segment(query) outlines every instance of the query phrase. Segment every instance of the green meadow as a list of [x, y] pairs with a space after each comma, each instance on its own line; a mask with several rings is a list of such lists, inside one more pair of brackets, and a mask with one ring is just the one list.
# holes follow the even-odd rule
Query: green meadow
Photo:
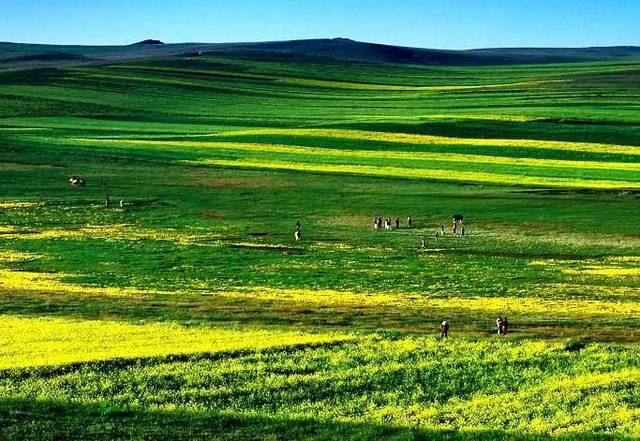
[[[0, 439], [188, 439], [600, 440], [631, 440], [640, 436], [640, 63], [625, 62], [453, 67], [389, 65], [228, 53], [195, 57], [167, 57], [108, 64], [0, 71]], [[452, 233], [452, 215], [464, 214], [465, 237]], [[509, 317], [509, 335], [496, 335], [496, 317]], [[393, 219], [393, 230], [373, 229], [375, 216]], [[440, 322], [450, 322], [449, 339], [440, 339]], [[69, 176], [85, 178], [85, 187], [70, 186]], [[302, 239], [293, 237], [299, 221]]]

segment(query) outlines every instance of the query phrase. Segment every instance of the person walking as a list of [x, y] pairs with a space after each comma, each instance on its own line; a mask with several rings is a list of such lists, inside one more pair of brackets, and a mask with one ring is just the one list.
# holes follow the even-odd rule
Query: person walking
[[498, 335], [502, 335], [503, 331], [503, 320], [501, 316], [500, 316], [496, 319], [497, 333]]
[[395, 221], [396, 229], [399, 229], [400, 225], [400, 219], [397, 217]]
[[407, 219], [407, 227], [410, 228], [412, 227], [412, 220], [411, 216], [408, 216]]

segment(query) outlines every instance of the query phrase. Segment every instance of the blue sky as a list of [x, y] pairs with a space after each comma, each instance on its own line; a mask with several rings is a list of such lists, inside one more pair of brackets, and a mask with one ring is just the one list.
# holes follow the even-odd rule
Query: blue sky
[[460, 49], [485, 47], [544, 46], [554, 47], [573, 46], [640, 45], [640, 0], [324, 0], [221, 0], [217, 1], [193, 0], [170, 1], [166, 0], [0, 0], [0, 41], [71, 44], [128, 44], [147, 38], [157, 38], [167, 42], [210, 42], [255, 41], [347, 36], [357, 40], [419, 47]]

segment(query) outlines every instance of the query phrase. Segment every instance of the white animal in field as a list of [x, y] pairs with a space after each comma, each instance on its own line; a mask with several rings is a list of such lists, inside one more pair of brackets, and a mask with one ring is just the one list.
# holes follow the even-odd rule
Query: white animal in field
[[84, 178], [81, 178], [76, 176], [72, 176], [69, 178], [69, 182], [71, 186], [76, 187], [84, 187], [86, 184], [86, 182]]

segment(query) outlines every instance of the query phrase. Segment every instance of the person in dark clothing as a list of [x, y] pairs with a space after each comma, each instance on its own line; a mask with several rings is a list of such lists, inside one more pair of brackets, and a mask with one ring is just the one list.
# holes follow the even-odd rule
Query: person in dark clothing
[[441, 333], [440, 337], [443, 338], [448, 339], [449, 324], [447, 320], [444, 320], [441, 324]]
[[105, 207], [109, 207], [110, 206], [110, 202], [111, 202], [110, 198], [108, 194], [106, 194], [104, 200], [104, 205]]
[[496, 320], [497, 331], [498, 335], [502, 335], [503, 331], [503, 319], [500, 315]]
[[509, 323], [506, 316], [503, 320], [502, 323], [502, 327], [503, 331], [502, 333], [503, 335], [507, 335], [509, 327]]
[[412, 220], [411, 216], [408, 216], [407, 219], [407, 227], [410, 228], [412, 227]]
[[400, 219], [398, 218], [397, 217], [395, 221], [396, 229], [399, 229], [400, 225]]

